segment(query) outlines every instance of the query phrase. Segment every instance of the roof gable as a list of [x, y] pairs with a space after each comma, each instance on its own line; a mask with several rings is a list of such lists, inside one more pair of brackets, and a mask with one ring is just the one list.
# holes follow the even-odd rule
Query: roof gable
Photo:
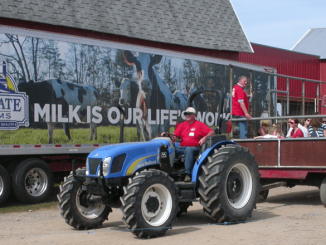
[[326, 59], [326, 28], [311, 28], [313, 29], [309, 29], [307, 33], [297, 42], [291, 50], [304, 53], [316, 55], [320, 56], [320, 59]]
[[0, 5], [1, 13], [2, 17], [75, 28], [100, 32], [152, 41], [216, 50], [223, 50], [243, 52], [253, 52], [250, 44], [243, 30], [232, 5], [229, 0], [143, 0], [139, 1], [135, 0], [94, 0], [90, 1], [80, 0], [1, 0]]

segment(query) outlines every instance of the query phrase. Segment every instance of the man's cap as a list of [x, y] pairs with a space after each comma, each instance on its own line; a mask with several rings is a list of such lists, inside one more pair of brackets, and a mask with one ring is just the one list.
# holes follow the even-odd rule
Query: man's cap
[[188, 107], [184, 113], [189, 113], [196, 114], [196, 110], [192, 107]]

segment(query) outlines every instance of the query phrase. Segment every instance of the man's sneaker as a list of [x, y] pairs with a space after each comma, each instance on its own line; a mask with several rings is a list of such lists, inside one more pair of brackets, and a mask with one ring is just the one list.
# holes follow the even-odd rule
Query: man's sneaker
[[184, 182], [190, 182], [191, 180], [191, 176], [187, 174], [185, 177]]

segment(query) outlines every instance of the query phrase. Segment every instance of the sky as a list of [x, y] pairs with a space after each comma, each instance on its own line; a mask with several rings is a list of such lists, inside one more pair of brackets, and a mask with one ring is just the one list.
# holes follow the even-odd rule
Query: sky
[[305, 34], [310, 28], [326, 28], [326, 0], [260, 0], [231, 0], [232, 3], [249, 42], [285, 49], [291, 49]]

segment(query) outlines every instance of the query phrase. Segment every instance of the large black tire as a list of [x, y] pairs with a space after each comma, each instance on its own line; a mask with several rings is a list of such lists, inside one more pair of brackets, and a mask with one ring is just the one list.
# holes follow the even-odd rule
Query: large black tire
[[168, 229], [172, 229], [172, 224], [176, 217], [178, 210], [178, 203], [179, 199], [177, 187], [172, 179], [164, 172], [157, 170], [144, 170], [134, 177], [129, 179], [129, 184], [124, 187], [124, 194], [121, 198], [122, 205], [121, 209], [123, 213], [123, 221], [128, 229], [136, 236], [142, 238], [149, 238], [163, 236]]
[[201, 166], [201, 172], [199, 178], [200, 185], [199, 186], [198, 191], [201, 197], [200, 202], [204, 209], [204, 213], [211, 219], [216, 222], [236, 222], [245, 220], [252, 215], [253, 209], [256, 208], [256, 204], [260, 187], [260, 175], [258, 171], [258, 165], [254, 160], [254, 156], [245, 148], [238, 145], [230, 144], [220, 148], [219, 150], [214, 149], [214, 154], [208, 158], [208, 161]]
[[13, 191], [15, 195], [18, 200], [24, 203], [38, 203], [46, 201], [50, 196], [52, 192], [53, 188], [53, 175], [51, 169], [48, 164], [44, 161], [40, 159], [36, 158], [31, 158], [25, 160], [18, 164], [13, 173], [12, 182]]
[[[59, 202], [58, 207], [61, 211], [61, 215], [64, 219], [66, 223], [78, 230], [93, 229], [101, 226], [104, 221], [108, 219], [108, 216], [112, 209], [104, 204], [100, 204], [88, 205], [85, 200], [88, 194], [79, 187], [76, 180], [71, 173], [69, 176], [64, 178], [64, 183], [59, 186], [60, 192], [57, 196]], [[85, 168], [75, 170], [78, 175], [85, 175]]]
[[325, 179], [324, 177], [320, 186], [320, 198], [322, 203], [326, 208], [326, 176]]
[[5, 168], [1, 165], [0, 166], [0, 206], [3, 206], [6, 202], [10, 193], [11, 187], [10, 177], [9, 174]]

